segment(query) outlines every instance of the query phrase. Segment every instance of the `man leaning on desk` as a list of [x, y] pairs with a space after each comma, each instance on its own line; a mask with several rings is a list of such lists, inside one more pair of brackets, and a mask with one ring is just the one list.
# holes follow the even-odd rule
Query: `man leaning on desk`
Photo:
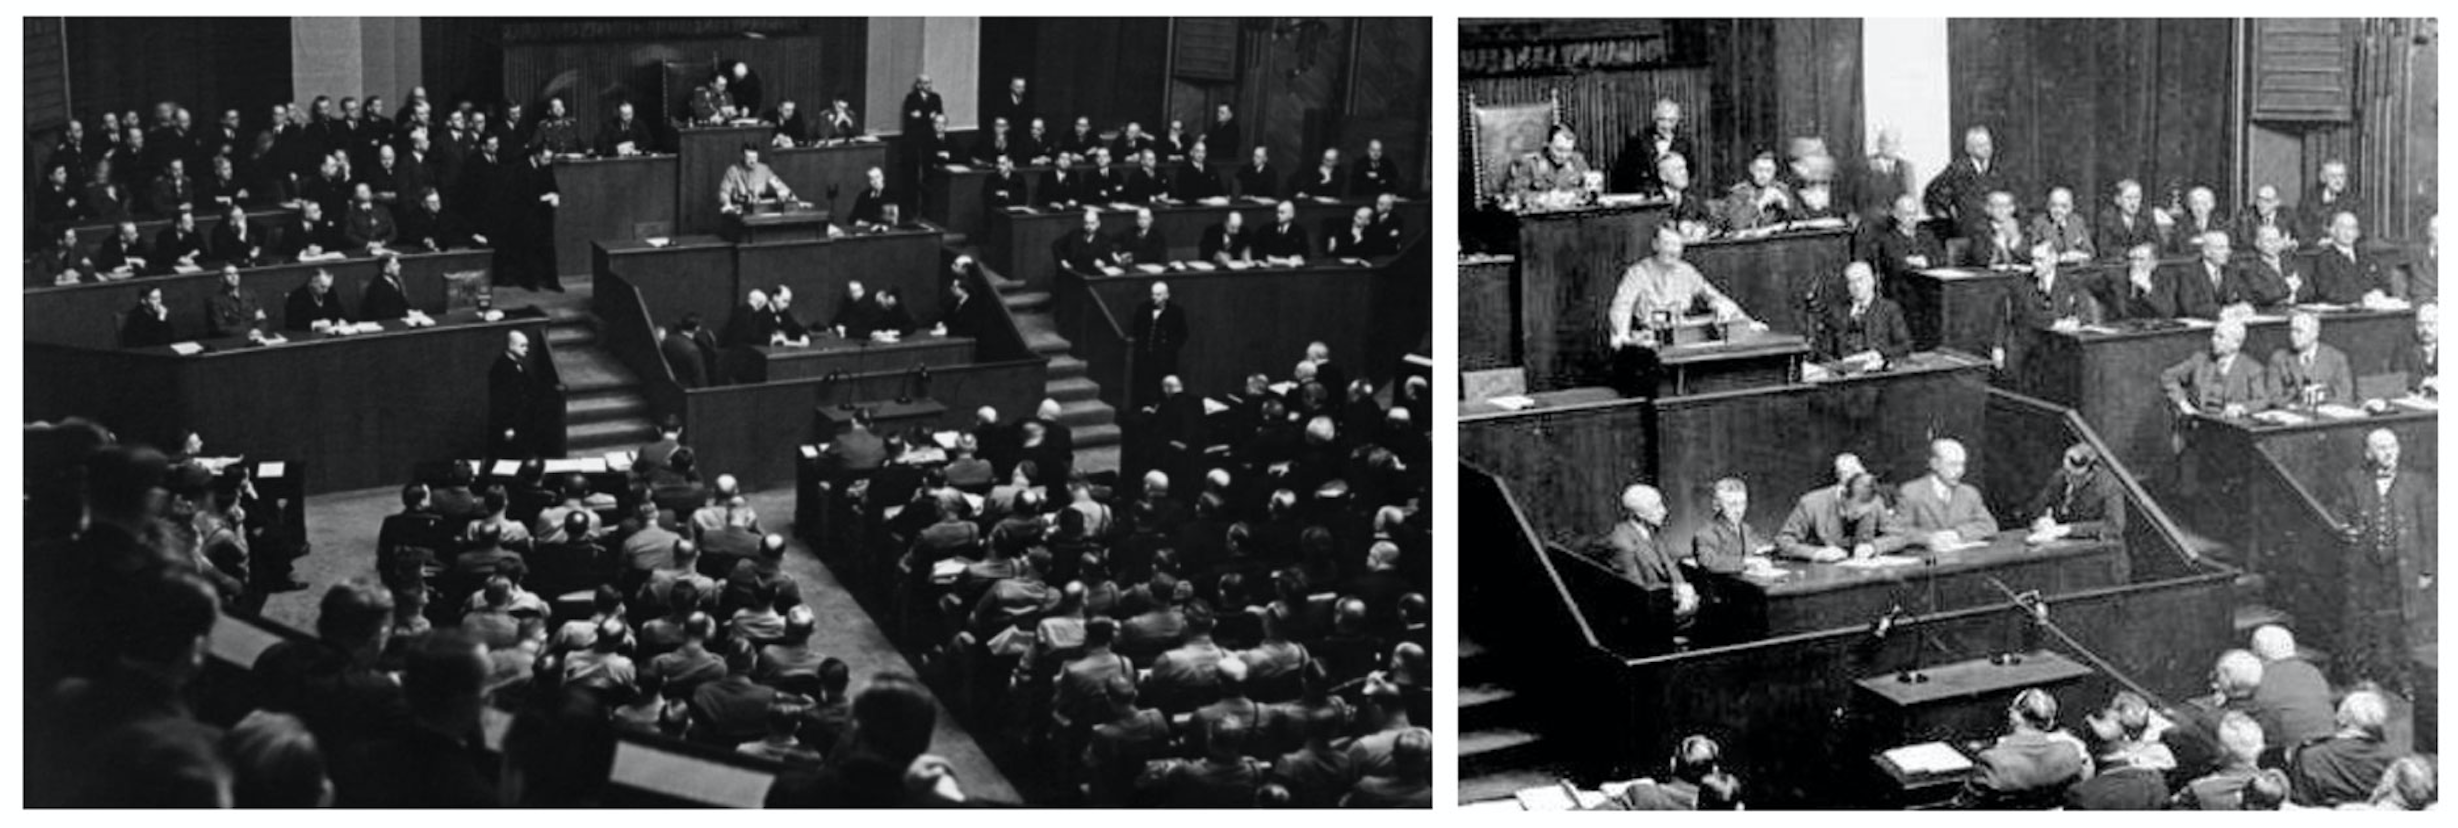
[[721, 211], [729, 214], [742, 212], [750, 205], [756, 202], [792, 199], [792, 191], [768, 166], [761, 162], [759, 145], [745, 142], [741, 147], [742, 158], [739, 163], [728, 168], [721, 183], [720, 192]]
[[1679, 230], [1669, 223], [1657, 225], [1654, 242], [1655, 255], [1630, 266], [1622, 276], [1608, 311], [1608, 341], [1617, 385], [1627, 391], [1652, 388], [1647, 376], [1652, 372], [1656, 349], [1670, 344], [1671, 328], [1690, 310], [1703, 304], [1711, 309], [1718, 322], [1742, 321], [1762, 330], [1764, 326], [1751, 320], [1739, 305], [1707, 281], [1694, 267], [1682, 260], [1685, 242]]

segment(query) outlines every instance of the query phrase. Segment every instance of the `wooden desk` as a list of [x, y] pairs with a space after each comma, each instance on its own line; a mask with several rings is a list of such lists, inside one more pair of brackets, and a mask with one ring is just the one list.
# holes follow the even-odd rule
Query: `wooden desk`
[[1966, 741], [2003, 733], [2005, 713], [2014, 696], [2031, 687], [2046, 690], [2068, 704], [2093, 703], [2076, 697], [2075, 685], [2097, 674], [2094, 670], [2061, 654], [2043, 649], [2016, 654], [2010, 663], [1996, 663], [1988, 658], [1976, 658], [1923, 668], [1927, 681], [1905, 682], [1901, 672], [1866, 676], [1855, 681], [1854, 706], [1869, 717], [1867, 736], [1878, 749], [1934, 741], [1959, 747]]
[[1808, 343], [1799, 335], [1770, 332], [1742, 333], [1734, 339], [1663, 347], [1657, 352], [1662, 368], [1658, 377], [1656, 396], [1669, 397], [1783, 385], [1799, 381], [1801, 363], [1809, 351]]
[[[876, 167], [889, 175], [892, 195], [904, 204], [908, 221], [915, 217], [910, 197], [896, 192], [897, 174], [888, 168], [888, 148], [886, 142], [870, 141], [822, 146], [767, 150], [762, 157], [775, 174], [783, 178], [798, 196], [840, 218], [850, 216], [855, 199], [866, 187], [866, 170]], [[716, 203], [715, 195], [724, 167], [719, 165], [716, 177], [706, 179], [701, 195], [713, 209]], [[729, 162], [739, 161], [739, 148], [735, 148]]]
[[[296, 214], [296, 210], [269, 204], [257, 204], [252, 202], [246, 205], [253, 235], [264, 238], [261, 234], [268, 233]], [[116, 224], [85, 224], [76, 226], [80, 247], [90, 254], [95, 247], [117, 233]], [[140, 218], [136, 222], [139, 235], [149, 243], [172, 225], [174, 217]], [[196, 214], [197, 231], [210, 239], [213, 231], [222, 221], [228, 210], [207, 208]], [[55, 226], [41, 238], [29, 241], [29, 249], [40, 249], [57, 239], [59, 227]], [[132, 203], [148, 198], [143, 194], [132, 194]], [[79, 193], [82, 200], [82, 183]]]
[[815, 333], [810, 347], [762, 346], [751, 349], [760, 355], [764, 373], [752, 380], [758, 382], [822, 377], [832, 372], [852, 373], [902, 371], [924, 364], [934, 369], [973, 362], [974, 342], [970, 338], [938, 336], [920, 332], [898, 342], [884, 343], [865, 340], [850, 340]]
[[[982, 246], [988, 267], [1010, 279], [1022, 280], [1036, 290], [1052, 290], [1058, 269], [1053, 251], [1058, 239], [1081, 230], [1083, 209], [1031, 210], [990, 210], [986, 242]], [[1194, 258], [1205, 230], [1224, 221], [1227, 213], [1239, 212], [1250, 231], [1269, 225], [1277, 207], [1241, 199], [1224, 206], [1180, 205], [1153, 207], [1155, 228], [1169, 244], [1173, 258]], [[1308, 256], [1319, 256], [1328, 222], [1346, 226], [1356, 208], [1371, 205], [1371, 200], [1324, 203], [1312, 200], [1298, 200], [1296, 224], [1305, 230], [1312, 248]], [[1395, 208], [1412, 238], [1426, 231], [1430, 205], [1422, 199], [1401, 200]], [[1134, 225], [1134, 209], [1100, 209], [1103, 232], [1114, 236], [1131, 230]]]
[[698, 313], [705, 328], [720, 334], [744, 295], [736, 290], [734, 245], [714, 235], [674, 236], [662, 247], [635, 239], [603, 240], [592, 243], [593, 273], [613, 273], [637, 288], [653, 324], [674, 325], [687, 313]]
[[1284, 374], [1311, 341], [1322, 341], [1353, 378], [1381, 378], [1432, 324], [1426, 314], [1402, 311], [1423, 303], [1409, 298], [1430, 296], [1431, 273], [1408, 271], [1405, 258], [1386, 258], [1362, 268], [1326, 261], [1301, 268], [1261, 267], [1244, 270], [1171, 271], [1156, 275], [1132, 270], [1118, 276], [1062, 275], [1069, 288], [1058, 292], [1058, 303], [1082, 303], [1086, 291], [1096, 295], [1132, 337], [1135, 310], [1148, 299], [1153, 282], [1167, 282], [1174, 303], [1185, 310], [1188, 342], [1179, 355], [1177, 372], [1191, 393], [1214, 394], [1240, 389], [1248, 373]]
[[[201, 342], [214, 350], [184, 358], [165, 348], [98, 350], [29, 343], [27, 364], [27, 416], [46, 419], [75, 414], [93, 417], [128, 439], [159, 442], [185, 428], [201, 432], [211, 450], [253, 456], [282, 456], [319, 471], [308, 494], [401, 485], [421, 460], [486, 454], [487, 376], [510, 331], [525, 331], [532, 343], [532, 363], [553, 378], [543, 314], [517, 312], [496, 323], [477, 322], [471, 310], [438, 315], [436, 328], [404, 329], [399, 321], [385, 322], [386, 332], [331, 338], [296, 333], [288, 344], [254, 348], [234, 339]], [[549, 405], [554, 433], [561, 433], [561, 405]]]
[[1895, 605], [1918, 615], [2002, 602], [2004, 598], [1989, 581], [1993, 578], [2018, 591], [2035, 590], [2049, 596], [2124, 584], [2126, 567], [2121, 543], [2097, 541], [2060, 541], [2034, 547], [2024, 543], [2021, 531], [2003, 533], [1986, 546], [1942, 553], [1907, 550], [1905, 554], [1922, 562], [1893, 567], [1865, 568], [1777, 559], [1776, 564], [1786, 575], [1774, 579], [1720, 572], [1699, 572], [1702, 593], [1720, 597], [1714, 619], [1701, 619], [1734, 641], [1868, 625]]
[[1708, 280], [1753, 316], [1779, 332], [1807, 335], [1812, 329], [1806, 300], [1814, 291], [1841, 296], [1841, 272], [1851, 259], [1851, 231], [1846, 228], [1789, 231], [1756, 238], [1721, 238], [1687, 245], [1684, 256]]
[[1518, 266], [1517, 258], [1507, 255], [1462, 256], [1457, 266], [1458, 315], [1457, 370], [1472, 371], [1520, 366], [1518, 296], [1513, 275]]
[[[558, 262], [567, 275], [587, 274], [594, 243], [676, 235], [677, 158], [672, 153], [616, 158], [557, 160], [553, 168], [563, 198], [555, 212], [554, 235]], [[705, 195], [715, 201], [714, 184]]]
[[828, 240], [831, 226], [831, 213], [825, 208], [790, 206], [782, 210], [727, 213], [722, 216], [723, 235], [742, 245]]
[[1912, 274], [1907, 280], [1911, 296], [1901, 303], [1906, 315], [1906, 325], [1917, 349], [1951, 348], [1974, 354], [1988, 354], [2001, 340], [2010, 289], [2022, 283], [2023, 276], [2008, 272], [1966, 268], [1937, 268]]
[[[138, 278], [113, 282], [39, 288], [26, 291], [26, 341], [92, 348], [117, 348], [119, 316], [134, 306], [141, 288], [161, 287], [174, 330], [182, 337], [203, 337], [207, 326], [207, 301], [220, 290], [221, 274], [216, 270], [190, 274]], [[253, 293], [272, 331], [282, 328], [286, 297], [320, 270], [332, 272], [344, 309], [357, 314], [364, 285], [380, 271], [379, 260], [364, 255], [333, 261], [242, 269], [242, 288]], [[410, 306], [436, 315], [446, 311], [448, 280], [469, 279], [484, 284], [490, 264], [491, 250], [402, 255], [402, 278]]]
[[[2028, 376], [2015, 378], [2022, 387], [2043, 400], [2075, 408], [2119, 458], [2140, 474], [2173, 466], [2171, 442], [2176, 414], [2159, 386], [2159, 373], [2209, 346], [2209, 330], [2202, 327], [2169, 327], [2141, 330], [2114, 328], [2114, 332], [2083, 331], [2048, 334], [2028, 360]], [[2354, 311], [2323, 314], [2320, 337], [2346, 353], [2353, 373], [2358, 377], [2387, 371], [2394, 350], [2413, 336], [2412, 311]], [[2266, 363], [2270, 354], [2289, 345], [2286, 319], [2272, 316], [2249, 325], [2243, 354]]]
[[833, 317], [847, 281], [859, 279], [874, 293], [894, 287], [902, 294], [907, 311], [917, 322], [934, 323], [940, 315], [940, 234], [935, 227], [919, 223], [881, 233], [849, 233], [832, 239], [737, 245], [711, 235], [675, 237], [663, 248], [635, 240], [603, 241], [594, 246], [595, 269], [619, 275], [638, 289], [652, 321], [671, 326], [686, 313], [698, 312], [708, 328], [720, 332], [751, 289], [771, 290], [780, 284], [794, 289], [793, 314], [816, 326]]

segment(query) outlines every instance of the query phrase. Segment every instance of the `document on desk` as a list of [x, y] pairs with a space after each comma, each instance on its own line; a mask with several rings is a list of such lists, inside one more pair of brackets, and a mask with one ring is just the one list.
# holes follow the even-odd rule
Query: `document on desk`
[[1916, 565], [1921, 562], [1919, 558], [1896, 555], [1880, 555], [1867, 558], [1850, 559], [1837, 563], [1838, 566], [1849, 569], [1877, 569]]
[[933, 441], [945, 450], [952, 450], [956, 447], [959, 437], [959, 432], [950, 430], [934, 432], [932, 436]]
[[511, 477], [516, 475], [521, 464], [521, 460], [505, 459], [495, 461], [490, 473], [493, 477]]
[[1516, 792], [1514, 796], [1525, 811], [1568, 811], [1593, 809], [1602, 805], [1606, 800], [1606, 795], [1600, 791], [1586, 791], [1574, 789], [1562, 784], [1533, 787]]
[[1135, 265], [1137, 270], [1148, 275], [1159, 275], [1165, 272], [1166, 268], [1162, 264], [1145, 263]]
[[543, 472], [550, 474], [565, 474], [583, 471], [581, 460], [567, 458], [544, 459], [543, 466]]
[[1486, 399], [1488, 404], [1510, 411], [1522, 411], [1536, 406], [1536, 401], [1527, 395], [1506, 395]]
[[169, 346], [174, 353], [181, 356], [192, 356], [203, 352], [204, 348], [201, 344], [194, 342], [177, 342]]
[[632, 469], [635, 460], [633, 451], [628, 450], [608, 451], [602, 459], [606, 469], [617, 472], [628, 472]]
[[258, 464], [255, 476], [259, 479], [280, 479], [286, 472], [286, 461], [266, 461]]
[[1189, 260], [1176, 263], [1188, 271], [1203, 272], [1210, 272], [1218, 270], [1218, 266], [1209, 261]]
[[2275, 425], [2286, 426], [2302, 425], [2311, 421], [2308, 416], [2284, 410], [2272, 410], [2256, 413], [2251, 415], [2254, 420]]
[[2438, 408], [2436, 400], [2413, 395], [2393, 400], [2396, 404], [2414, 410], [2428, 412], [2437, 412]]
[[2195, 330], [2207, 330], [2215, 327], [2216, 322], [2196, 317], [2180, 317], [2175, 320], [2187, 328]]
[[1204, 407], [1204, 412], [1207, 416], [1222, 413], [1230, 410], [1230, 406], [1214, 398], [1208, 397], [1203, 399]]
[[1929, 742], [1896, 748], [1882, 753], [1889, 762], [1908, 775], [1934, 775], [1958, 773], [1970, 770], [1973, 766], [1969, 758], [1943, 742]]
[[971, 173], [973, 170], [971, 166], [962, 164], [949, 164], [944, 168], [947, 172], [959, 174]]
[[2357, 419], [2367, 416], [2362, 410], [2341, 404], [2330, 403], [2317, 406], [2314, 411], [2321, 416], [2335, 420]]

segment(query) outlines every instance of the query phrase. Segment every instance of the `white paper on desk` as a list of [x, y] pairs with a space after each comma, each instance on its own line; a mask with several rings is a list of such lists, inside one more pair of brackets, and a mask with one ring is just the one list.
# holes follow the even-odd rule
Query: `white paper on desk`
[[577, 460], [580, 466], [579, 471], [585, 474], [606, 473], [611, 468], [604, 457], [584, 457]]
[[1209, 261], [1190, 260], [1177, 263], [1184, 268], [1191, 271], [1207, 272], [1216, 271], [1219, 267]]
[[556, 458], [543, 461], [543, 472], [550, 474], [564, 474], [581, 471], [583, 466], [579, 460], [564, 458]]
[[1511, 411], [1521, 411], [1534, 407], [1536, 401], [1531, 397], [1524, 395], [1506, 395], [1487, 399], [1486, 403]]
[[1924, 275], [1944, 279], [1957, 279], [1970, 278], [1978, 274], [1966, 269], [1947, 267], [1935, 267], [1921, 271]]
[[1130, 212], [1138, 209], [1139, 205], [1122, 202], [1114, 202], [1107, 205], [1105, 209], [1123, 212]]
[[204, 349], [202, 345], [193, 341], [173, 343], [169, 346], [175, 353], [181, 356], [191, 356], [201, 353]]
[[1297, 387], [1297, 383], [1293, 381], [1283, 381], [1266, 386], [1273, 392], [1284, 396]]
[[2420, 411], [2433, 412], [2438, 410], [2437, 401], [2419, 396], [2412, 395], [2392, 401], [2401, 406]]
[[814, 460], [818, 458], [819, 454], [819, 448], [815, 445], [804, 445], [800, 447], [800, 452], [803, 458], [807, 460]]
[[1341, 264], [1356, 267], [1363, 267], [1369, 264], [1366, 260], [1354, 257], [1343, 257], [1338, 260]]
[[258, 464], [255, 477], [259, 479], [279, 479], [286, 473], [286, 461], [266, 461]]
[[2116, 329], [2110, 327], [2103, 324], [2094, 323], [2083, 325], [2077, 328], [2078, 331], [2102, 335], [2108, 335], [2117, 333]]
[[521, 461], [509, 459], [502, 459], [496, 461], [491, 470], [491, 476], [500, 477], [509, 477], [517, 475]]
[[1198, 203], [1208, 206], [1224, 206], [1230, 204], [1230, 199], [1225, 196], [1216, 196], [1203, 199]]
[[2252, 419], [2271, 424], [2288, 426], [2305, 424], [2311, 421], [2309, 417], [2293, 412], [2282, 410], [2272, 410], [2253, 414]]
[[2318, 405], [2314, 412], [2324, 417], [2340, 420], [2361, 418], [2367, 416], [2362, 410], [2344, 405], [2333, 403]]
[[1248, 200], [1255, 203], [1265, 205], [1276, 205], [1278, 200], [1270, 197], [1262, 196], [1246, 196]]
[[1256, 265], [1252, 262], [1247, 260], [1231, 260], [1224, 265], [1231, 271], [1241, 271], [1252, 268]]
[[972, 166], [961, 164], [948, 164], [945, 168], [948, 172], [955, 173], [969, 173], [973, 171]]
[[1151, 263], [1144, 263], [1135, 265], [1136, 270], [1149, 275], [1158, 275], [1164, 273], [1166, 269], [1164, 265]]
[[1033, 214], [1039, 212], [1032, 207], [1020, 205], [1004, 207], [1005, 211], [1011, 214]]
[[1533, 787], [1516, 792], [1514, 796], [1522, 809], [1529, 811], [1567, 811], [1593, 809], [1602, 805], [1607, 800], [1604, 793], [1595, 791], [1574, 791], [1561, 784]]
[[953, 450], [956, 446], [960, 435], [958, 431], [948, 430], [933, 433], [932, 438], [942, 449]]
[[1813, 362], [1803, 362], [1802, 367], [1802, 381], [1807, 382], [1817, 382], [1828, 378], [1832, 373], [1822, 366]]
[[1209, 415], [1218, 414], [1230, 410], [1230, 406], [1214, 398], [1208, 397], [1203, 398], [1204, 410], [1204, 414]]
[[1106, 276], [1116, 276], [1123, 275], [1124, 271], [1115, 266], [1100, 266], [1099, 270]]
[[634, 453], [628, 449], [608, 452], [603, 456], [602, 461], [606, 469], [617, 472], [629, 472], [634, 464]]
[[187, 263], [175, 263], [172, 268], [176, 274], [187, 275], [203, 272], [203, 269], [199, 266]]
[[2207, 330], [2216, 326], [2214, 321], [2194, 317], [2180, 317], [2175, 320], [2191, 330]]
[[2346, 310], [2348, 306], [2334, 303], [2323, 303], [2317, 302], [2301, 304], [2294, 307], [2300, 310], [2321, 313], [2336, 312]]
[[1960, 752], [1941, 742], [1928, 742], [1887, 750], [1882, 754], [1900, 770], [1908, 774], [1949, 774], [1967, 771], [1973, 767], [1972, 762]]
[[[1942, 545], [1932, 545], [1929, 550], [1933, 554], [1940, 554], [1956, 552], [1988, 546], [1989, 541], [1981, 539], [1963, 539], [1950, 544]], [[1915, 562], [1919, 561], [1918, 557], [1913, 559]]]
[[967, 493], [963, 495], [973, 514], [979, 514], [985, 503], [985, 498], [980, 495]]
[[1919, 565], [1920, 558], [1896, 555], [1879, 555], [1867, 558], [1848, 559], [1837, 564], [1838, 566], [1849, 569], [1875, 569]]

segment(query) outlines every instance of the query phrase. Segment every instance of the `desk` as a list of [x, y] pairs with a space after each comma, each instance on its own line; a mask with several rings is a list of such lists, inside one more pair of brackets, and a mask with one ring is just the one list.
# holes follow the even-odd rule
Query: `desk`
[[1912, 274], [1907, 280], [1910, 296], [1900, 303], [1906, 315], [1906, 325], [1916, 348], [1951, 348], [1975, 354], [1989, 354], [1992, 347], [2000, 344], [2010, 289], [2024, 280], [2020, 274], [1971, 268], [1937, 268]]
[[823, 241], [829, 238], [831, 212], [822, 207], [789, 206], [780, 210], [761, 209], [748, 213], [724, 213], [721, 219], [723, 234], [739, 244], [769, 244], [803, 241]]
[[[982, 244], [987, 267], [1010, 279], [1024, 281], [1035, 290], [1052, 290], [1058, 269], [1053, 250], [1058, 239], [1081, 230], [1082, 209], [1010, 209], [989, 211], [986, 243]], [[1177, 205], [1153, 207], [1155, 229], [1168, 241], [1174, 258], [1193, 258], [1205, 230], [1224, 221], [1229, 212], [1241, 213], [1250, 232], [1272, 223], [1275, 206], [1239, 199], [1226, 206]], [[1328, 222], [1346, 226], [1357, 207], [1372, 205], [1370, 200], [1327, 202], [1298, 200], [1296, 224], [1304, 229], [1313, 248], [1309, 256], [1319, 255]], [[1422, 199], [1402, 199], [1395, 208], [1412, 239], [1425, 231], [1430, 213], [1429, 203]], [[1103, 232], [1114, 236], [1132, 230], [1135, 210], [1104, 208], [1100, 209]]]
[[844, 339], [815, 333], [809, 347], [761, 346], [751, 349], [759, 354], [762, 373], [751, 381], [761, 382], [822, 377], [832, 372], [854, 373], [904, 371], [920, 365], [936, 368], [970, 363], [973, 359], [975, 341], [961, 337], [934, 336], [921, 332], [894, 343]]
[[[1247, 374], [1285, 375], [1310, 341], [1322, 341], [1353, 378], [1381, 378], [1431, 324], [1424, 313], [1409, 314], [1399, 309], [1424, 305], [1407, 297], [1430, 295], [1430, 273], [1408, 271], [1405, 258], [1378, 260], [1365, 267], [1324, 262], [1301, 268], [1259, 267], [1245, 270], [1173, 271], [1150, 275], [1136, 269], [1117, 276], [1063, 275], [1057, 303], [1083, 303], [1086, 291], [1096, 296], [1132, 337], [1136, 309], [1148, 299], [1152, 282], [1168, 282], [1174, 304], [1184, 309], [1188, 330], [1187, 343], [1179, 354], [1177, 372], [1192, 394], [1216, 394], [1242, 388]], [[1082, 308], [1061, 308], [1062, 318], [1070, 318]], [[1113, 370], [1094, 361], [1096, 370]]]
[[1763, 578], [1736, 573], [1704, 572], [1697, 575], [1703, 593], [1720, 597], [1715, 619], [1701, 619], [1721, 629], [1726, 640], [1743, 641], [1800, 633], [1868, 625], [1894, 605], [1916, 614], [1928, 614], [2005, 601], [1989, 580], [1993, 578], [2018, 591], [2036, 590], [2050, 596], [2124, 584], [2127, 569], [2122, 544], [2104, 541], [2059, 541], [2034, 547], [2025, 544], [2021, 530], [2001, 534], [1985, 546], [1936, 554], [1906, 550], [1921, 563], [1874, 568], [1780, 560], [1776, 564], [1787, 575], [1777, 578]]
[[[26, 364], [27, 416], [40, 419], [79, 413], [102, 421], [126, 438], [151, 441], [186, 428], [200, 431], [213, 451], [256, 456], [281, 456], [319, 471], [308, 494], [400, 485], [428, 458], [483, 455], [487, 449], [487, 375], [509, 331], [524, 331], [533, 343], [532, 362], [552, 376], [543, 314], [517, 314], [493, 323], [476, 321], [473, 310], [438, 315], [436, 328], [403, 329], [399, 320], [385, 323], [386, 331], [331, 339], [295, 333], [290, 344], [253, 348], [233, 339], [201, 342], [214, 350], [184, 358], [165, 348], [94, 350], [29, 342]], [[548, 405], [555, 427], [560, 434], [561, 405]]]
[[[553, 167], [562, 198], [554, 218], [554, 234], [558, 264], [571, 275], [584, 273], [594, 242], [675, 235], [677, 158], [672, 154], [659, 154], [617, 158], [558, 160]], [[714, 202], [716, 189], [712, 184], [705, 196]]]
[[[909, 222], [914, 216], [909, 197], [896, 192], [896, 174], [888, 168], [888, 145], [877, 140], [824, 146], [773, 149], [763, 153], [763, 161], [803, 199], [839, 217], [850, 216], [855, 199], [866, 187], [866, 170], [879, 167], [889, 175], [892, 195], [905, 205]], [[715, 194], [725, 166], [719, 165], [714, 176], [706, 179], [699, 194], [713, 208], [716, 202]], [[739, 148], [735, 148], [727, 163], [739, 160]]]
[[720, 334], [743, 296], [735, 287], [735, 245], [713, 235], [673, 236], [665, 246], [655, 246], [637, 239], [608, 239], [592, 243], [593, 273], [613, 273], [637, 288], [652, 323], [672, 326], [688, 313], [697, 313], [709, 331]]
[[1457, 266], [1458, 317], [1457, 371], [1474, 371], [1520, 366], [1518, 297], [1513, 275], [1519, 264], [1513, 255], [1479, 255], [1461, 257]]
[[[2176, 414], [2158, 384], [2159, 373], [2208, 347], [2209, 333], [2205, 327], [2170, 327], [2138, 330], [2112, 326], [2114, 332], [2053, 332], [2041, 338], [2037, 351], [2026, 360], [2033, 371], [2018, 380], [2028, 392], [2047, 401], [2075, 408], [2119, 458], [2140, 475], [2149, 476], [2172, 465], [2174, 456], [2170, 443]], [[2353, 311], [2323, 314], [2321, 339], [2345, 352], [2356, 377], [2387, 371], [2393, 351], [2413, 335], [2412, 311]], [[2288, 345], [2288, 325], [2282, 317], [2269, 317], [2250, 324], [2242, 353], [2266, 362], [2271, 353]]]
[[1769, 332], [1743, 332], [1732, 340], [1668, 346], [1656, 352], [1661, 366], [1654, 395], [1668, 397], [1782, 385], [1799, 380], [1801, 364], [1810, 347], [1800, 335]]
[[[2069, 705], [2096, 703], [2082, 698], [2077, 685], [2095, 675], [2095, 671], [2060, 654], [2044, 650], [2032, 650], [2003, 665], [1982, 657], [1923, 669], [1927, 682], [1904, 682], [1899, 672], [1868, 676], [1854, 681], [1854, 707], [1867, 713], [1866, 741], [1877, 751], [1924, 742], [1940, 742], [1961, 752], [1964, 741], [2004, 732], [2006, 710], [2015, 695], [2028, 688], [2042, 688]], [[1955, 794], [1965, 774], [1936, 777], [1908, 775], [1879, 752], [1873, 758], [1880, 773], [1890, 782], [1892, 799], [1882, 804], [1899, 806], [1936, 801]]]
[[[134, 305], [139, 289], [160, 286], [174, 328], [184, 338], [205, 334], [208, 298], [221, 289], [219, 270], [26, 290], [26, 341], [92, 348], [117, 348], [118, 317]], [[321, 269], [332, 273], [345, 309], [357, 314], [364, 285], [380, 270], [378, 260], [362, 255], [340, 260], [242, 269], [242, 288], [252, 292], [268, 318], [268, 327], [279, 330], [287, 296]], [[448, 282], [464, 279], [484, 285], [492, 253], [486, 249], [402, 255], [402, 278], [410, 306], [436, 315], [447, 308]]]
[[785, 285], [795, 291], [794, 315], [813, 325], [832, 318], [847, 281], [860, 278], [873, 293], [895, 287], [903, 296], [907, 311], [917, 322], [930, 323], [939, 319], [940, 235], [936, 227], [916, 224], [883, 232], [850, 234], [831, 239], [738, 245], [710, 235], [674, 237], [662, 248], [635, 240], [606, 240], [594, 244], [594, 268], [619, 275], [638, 289], [652, 321], [671, 326], [686, 313], [698, 313], [711, 331], [722, 331], [749, 290]]
[[[924, 174], [920, 208], [922, 216], [954, 233], [973, 238], [986, 233], [989, 211], [982, 195], [986, 180], [995, 172], [995, 164], [965, 164], [948, 167], [933, 167]], [[1024, 204], [1040, 204], [1039, 186], [1056, 165], [1017, 166], [1015, 170], [1023, 183]], [[1181, 162], [1164, 162], [1157, 166], [1164, 182], [1172, 180]], [[1218, 177], [1226, 167], [1215, 162], [1213, 172]], [[1091, 170], [1095, 165], [1079, 164], [1070, 169]], [[1136, 165], [1113, 164], [1113, 168], [1134, 169]]]

